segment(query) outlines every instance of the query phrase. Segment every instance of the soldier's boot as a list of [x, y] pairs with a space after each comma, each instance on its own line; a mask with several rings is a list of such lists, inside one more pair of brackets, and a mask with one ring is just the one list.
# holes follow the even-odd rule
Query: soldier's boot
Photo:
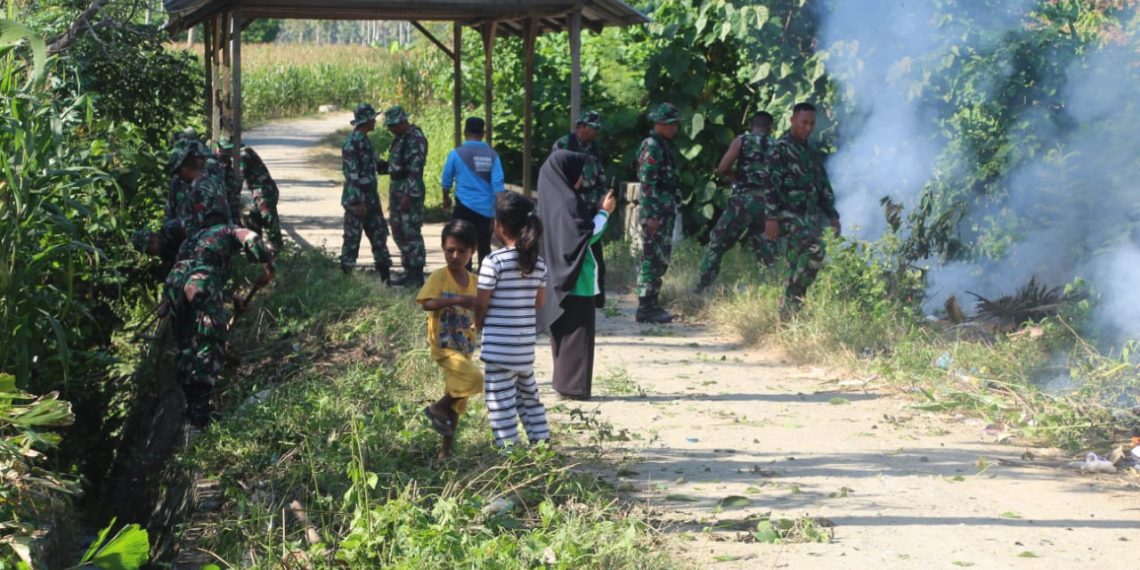
[[391, 287], [396, 287], [403, 286], [408, 279], [410, 275], [411, 271], [405, 268], [404, 272], [396, 277], [390, 279], [386, 284]]
[[350, 274], [353, 270], [353, 266], [351, 265], [346, 264], [342, 263], [340, 267], [343, 273], [347, 275]]
[[186, 417], [189, 423], [196, 428], [203, 429], [210, 423], [218, 418], [210, 400], [213, 392], [213, 387], [208, 385], [196, 384], [187, 384], [183, 386], [186, 400]]
[[376, 269], [379, 275], [382, 282], [386, 284], [390, 283], [391, 277], [390, 266], [386, 265], [377, 264]]
[[708, 274], [702, 273], [697, 286], [693, 289], [693, 294], [697, 296], [703, 295], [713, 284], [715, 280], [715, 274]]
[[425, 280], [423, 267], [417, 268], [409, 268], [405, 277], [401, 282], [400, 286], [411, 288], [418, 288], [423, 286]]
[[795, 317], [800, 311], [802, 307], [803, 301], [802, 297], [784, 295], [781, 301], [779, 312], [781, 320], [788, 321]]
[[639, 298], [639, 306], [636, 313], [635, 320], [640, 323], [665, 324], [672, 322], [673, 316], [658, 304], [658, 295], [654, 294], [645, 296]]

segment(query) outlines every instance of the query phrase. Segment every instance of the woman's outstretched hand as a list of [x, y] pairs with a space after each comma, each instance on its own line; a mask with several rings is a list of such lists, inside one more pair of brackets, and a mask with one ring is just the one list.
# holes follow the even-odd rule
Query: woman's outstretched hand
[[612, 214], [616, 208], [617, 202], [614, 192], [611, 189], [605, 196], [602, 201], [601, 208], [609, 214]]

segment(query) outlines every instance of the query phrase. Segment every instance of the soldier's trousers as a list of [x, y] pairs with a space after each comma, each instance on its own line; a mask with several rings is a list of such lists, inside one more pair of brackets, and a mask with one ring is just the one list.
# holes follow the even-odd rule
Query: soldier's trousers
[[388, 234], [387, 227], [384, 222], [383, 213], [378, 204], [370, 207], [363, 218], [359, 218], [350, 210], [346, 208], [344, 219], [344, 230], [342, 250], [340, 260], [341, 268], [351, 268], [355, 266], [362, 234], [366, 234], [370, 242], [375, 263], [377, 267], [390, 267], [392, 263], [390, 255], [386, 245]]
[[673, 224], [675, 223], [675, 213], [658, 213], [659, 224], [655, 232], [650, 233], [645, 218], [640, 221], [642, 250], [637, 283], [637, 296], [642, 297], [650, 297], [658, 295], [660, 291], [663, 277], [667, 270], [672, 247]]
[[815, 225], [801, 220], [781, 222], [781, 234], [787, 238], [785, 255], [786, 263], [785, 290], [785, 299], [795, 303], [802, 301], [809, 287], [814, 281], [823, 263], [825, 252], [819, 228]]
[[279, 249], [282, 245], [282, 240], [279, 217], [277, 211], [278, 197], [257, 191], [253, 192], [254, 210], [250, 216], [254, 226], [254, 230]]
[[184, 387], [190, 386], [201, 391], [203, 387], [212, 387], [224, 368], [227, 327], [224, 305], [225, 301], [221, 283], [200, 283], [193, 300], [183, 303], [174, 315], [174, 326], [178, 349], [175, 361], [177, 378]]
[[724, 254], [736, 244], [745, 232], [756, 258], [757, 263], [762, 267], [769, 267], [773, 261], [772, 244], [764, 237], [765, 213], [765, 203], [763, 194], [750, 192], [732, 195], [727, 207], [710, 233], [709, 241], [701, 261], [700, 283], [708, 285], [715, 281]]
[[400, 206], [404, 193], [393, 191], [390, 195], [389, 219], [393, 238], [400, 252], [402, 267], [406, 270], [422, 269], [426, 261], [426, 253], [422, 233], [422, 228], [424, 212], [424, 197], [412, 197], [410, 211], [404, 212]]

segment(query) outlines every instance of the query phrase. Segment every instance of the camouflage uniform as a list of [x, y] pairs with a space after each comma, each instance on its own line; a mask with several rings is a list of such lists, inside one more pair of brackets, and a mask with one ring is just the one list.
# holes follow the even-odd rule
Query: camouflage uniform
[[186, 160], [209, 156], [208, 150], [202, 142], [189, 141], [177, 143], [171, 151], [170, 158], [167, 164], [167, 172], [173, 175], [165, 209], [165, 222], [176, 221], [180, 223], [184, 232], [188, 236], [199, 230], [208, 212], [222, 217], [226, 223], [232, 223], [232, 215], [226, 190], [216, 162], [208, 162], [201, 175], [193, 181], [188, 182], [181, 179], [176, 173], [178, 169]]
[[[400, 251], [402, 264], [408, 276], [422, 278], [426, 255], [422, 232], [425, 191], [423, 176], [428, 150], [428, 141], [420, 128], [409, 124], [407, 131], [395, 138], [390, 147], [388, 173], [391, 178], [389, 193], [389, 212], [392, 235]], [[392, 126], [405, 123], [408, 117], [401, 107], [395, 106], [385, 111], [385, 126]], [[408, 211], [404, 212], [400, 204], [405, 197], [410, 199], [411, 205]]]
[[760, 266], [767, 267], [773, 260], [770, 244], [764, 236], [766, 193], [770, 184], [767, 162], [767, 155], [771, 146], [769, 137], [762, 133], [749, 133], [739, 136], [741, 142], [740, 151], [735, 163], [736, 173], [731, 196], [727, 207], [710, 233], [708, 245], [701, 261], [700, 288], [707, 287], [715, 281], [723, 255], [737, 242], [745, 231]]
[[[675, 155], [671, 143], [652, 131], [641, 143], [636, 163], [637, 176], [641, 184], [640, 215], [642, 252], [637, 285], [638, 297], [651, 299], [654, 304], [659, 293], [663, 276], [667, 269], [672, 246], [673, 227], [680, 198], [680, 187]], [[680, 112], [673, 106], [666, 102], [649, 114], [652, 121], [665, 123], [680, 122]], [[656, 231], [649, 233], [648, 219], [655, 219], [659, 221]]]
[[[388, 232], [377, 188], [377, 159], [371, 142], [366, 133], [355, 129], [342, 147], [343, 171], [345, 178], [341, 202], [345, 210], [343, 243], [340, 261], [342, 269], [347, 271], [355, 266], [362, 233], [368, 236], [377, 270], [386, 275], [392, 263], [386, 243]], [[358, 125], [374, 119], [376, 114], [368, 104], [362, 104], [357, 109], [353, 124]], [[366, 212], [363, 218], [354, 215], [353, 207], [364, 203]]]
[[787, 271], [785, 282], [785, 298], [796, 302], [802, 299], [822, 265], [825, 251], [821, 239], [820, 215], [833, 219], [840, 218], [835, 206], [835, 197], [824, 166], [824, 158], [820, 152], [805, 142], [797, 141], [787, 134], [771, 147], [768, 160], [772, 185], [766, 195], [766, 213], [769, 219], [780, 220], [781, 237], [786, 238], [786, 251]]
[[214, 385], [224, 366], [227, 329], [224, 286], [229, 274], [231, 255], [242, 250], [252, 262], [273, 263], [273, 251], [251, 230], [221, 223], [201, 228], [183, 243], [176, 263], [165, 281], [164, 296], [173, 312], [173, 319], [178, 348], [176, 359], [176, 373], [186, 393], [189, 419], [196, 425], [203, 425], [211, 412], [209, 400]]
[[264, 162], [252, 148], [242, 147], [242, 170], [246, 185], [251, 191], [254, 208], [250, 216], [253, 228], [277, 248], [283, 246], [277, 207], [280, 195], [278, 187]]
[[[607, 182], [600, 151], [595, 141], [583, 142], [578, 139], [575, 133], [571, 132], [558, 139], [552, 147], [552, 152], [559, 150], [566, 150], [583, 153], [588, 155], [592, 158], [584, 165], [582, 174], [583, 180], [581, 191], [585, 196], [587, 201], [595, 206], [599, 205], [607, 190]], [[595, 111], [585, 111], [579, 119], [578, 124], [583, 124], [596, 129], [601, 129], [602, 125], [599, 114]]]
[[[241, 171], [244, 182], [244, 187], [249, 189], [252, 198], [253, 208], [246, 217], [249, 222], [248, 226], [270, 241], [275, 247], [280, 248], [282, 244], [277, 206], [279, 198], [279, 190], [262, 158], [251, 148], [242, 144], [241, 155]], [[224, 137], [218, 141], [218, 161], [227, 167], [227, 175], [234, 176], [230, 152], [234, 145], [228, 137]], [[237, 208], [243, 208], [240, 193], [238, 193]], [[235, 206], [231, 195], [231, 207]], [[238, 212], [246, 213], [239, 209]]]
[[[224, 138], [219, 144], [219, 148], [207, 161], [207, 171], [213, 176], [220, 178], [225, 189], [230, 210], [234, 219], [239, 220], [243, 219], [244, 209], [242, 194], [243, 185], [234, 167], [231, 154], [232, 143], [228, 143], [228, 139]], [[245, 160], [242, 164], [244, 177]]]

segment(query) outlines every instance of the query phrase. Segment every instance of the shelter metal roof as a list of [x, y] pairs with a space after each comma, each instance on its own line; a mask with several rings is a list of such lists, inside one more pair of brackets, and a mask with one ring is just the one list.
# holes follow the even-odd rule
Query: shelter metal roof
[[[499, 35], [523, 35], [525, 18], [539, 18], [539, 33], [560, 31], [566, 27], [565, 16], [580, 6], [584, 27], [598, 32], [605, 26], [627, 26], [649, 22], [645, 16], [620, 0], [323, 0], [239, 0], [243, 18], [288, 18], [297, 19], [455, 21], [469, 26], [488, 22], [498, 22]], [[168, 27], [180, 30], [197, 25], [214, 13], [233, 4], [233, 0], [163, 0], [169, 16]]]

